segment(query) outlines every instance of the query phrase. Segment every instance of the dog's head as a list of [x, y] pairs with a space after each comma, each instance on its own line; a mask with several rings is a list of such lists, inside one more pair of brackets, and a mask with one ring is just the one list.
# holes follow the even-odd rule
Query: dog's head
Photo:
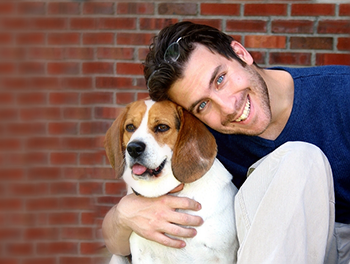
[[156, 102], [149, 100], [141, 100], [129, 104], [118, 117], [106, 133], [105, 142], [106, 152], [111, 165], [116, 170], [117, 178], [122, 176], [127, 184], [135, 191], [146, 197], [155, 197], [168, 193], [180, 184], [193, 182], [203, 176], [210, 168], [216, 156], [217, 150], [215, 139], [202, 122], [189, 113], [181, 107], [169, 101]]

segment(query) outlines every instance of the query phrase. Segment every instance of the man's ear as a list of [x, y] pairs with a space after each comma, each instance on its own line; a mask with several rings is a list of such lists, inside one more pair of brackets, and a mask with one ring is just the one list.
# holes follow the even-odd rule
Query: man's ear
[[242, 44], [236, 41], [232, 41], [231, 44], [231, 46], [236, 55], [243, 61], [248, 65], [252, 65], [254, 61], [254, 60], [250, 53], [246, 50]]

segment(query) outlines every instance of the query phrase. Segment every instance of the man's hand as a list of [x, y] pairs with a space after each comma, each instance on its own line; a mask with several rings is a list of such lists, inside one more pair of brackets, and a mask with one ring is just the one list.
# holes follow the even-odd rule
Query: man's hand
[[[192, 226], [190, 227], [200, 226], [203, 222], [201, 217], [178, 212], [177, 213], [176, 209], [190, 210], [197, 211], [201, 209], [201, 205], [197, 202], [188, 198], [166, 195], [156, 198], [147, 198], [131, 194], [122, 198], [118, 205], [112, 208], [110, 212], [105, 217], [103, 225], [103, 232], [107, 248], [114, 254], [122, 255], [126, 255], [130, 253], [129, 242], [129, 237], [132, 231], [145, 238], [170, 247], [179, 248], [185, 247], [185, 242], [180, 238], [190, 238], [196, 236], [196, 230], [193, 228], [186, 228], [181, 226]], [[179, 238], [177, 239], [171, 238], [165, 234]]]

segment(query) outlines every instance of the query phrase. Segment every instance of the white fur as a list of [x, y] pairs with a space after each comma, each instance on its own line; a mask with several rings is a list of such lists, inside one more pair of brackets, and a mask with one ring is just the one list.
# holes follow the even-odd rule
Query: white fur
[[[202, 205], [202, 209], [198, 212], [192, 211], [185, 211], [186, 213], [201, 216], [204, 221], [203, 225], [197, 228], [197, 234], [194, 238], [188, 239], [184, 239], [187, 246], [183, 249], [176, 249], [164, 246], [155, 242], [147, 240], [132, 232], [130, 239], [130, 244], [133, 264], [180, 264], [184, 263], [197, 264], [211, 264], [215, 263], [226, 264], [236, 263], [236, 254], [238, 247], [238, 242], [236, 234], [234, 215], [234, 197], [237, 192], [237, 188], [231, 182], [232, 176], [216, 158], [212, 167], [203, 177], [191, 183], [185, 184], [183, 190], [173, 195], [184, 197], [188, 197], [197, 201]], [[168, 161], [164, 168], [160, 177], [142, 179], [133, 176], [128, 165], [131, 159], [126, 152], [126, 169], [123, 177], [127, 184], [135, 190], [145, 196], [154, 197], [166, 194], [181, 183], [173, 176], [171, 166], [171, 160], [172, 152], [168, 146], [160, 146], [147, 130], [147, 112], [143, 118], [142, 124], [133, 135], [130, 141], [137, 139], [141, 140], [147, 144], [147, 158], [150, 165], [158, 166], [166, 157]], [[124, 257], [114, 255], [109, 264], [123, 264], [128, 263]], [[148, 111], [152, 104], [147, 103]]]

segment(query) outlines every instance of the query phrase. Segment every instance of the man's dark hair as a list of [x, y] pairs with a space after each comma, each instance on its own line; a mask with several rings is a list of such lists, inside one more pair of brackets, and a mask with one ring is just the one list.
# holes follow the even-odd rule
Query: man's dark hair
[[[178, 79], [183, 77], [184, 72], [184, 67], [194, 49], [198, 43], [204, 45], [212, 52], [217, 53], [229, 59], [234, 59], [238, 61], [245, 67], [245, 64], [234, 52], [231, 46], [231, 43], [234, 39], [230, 36], [215, 28], [206, 25], [196, 24], [186, 21], [188, 22], [180, 22], [166, 27], [160, 31], [158, 35], [154, 37], [153, 42], [150, 46], [149, 52], [144, 63], [144, 74], [149, 91], [150, 96], [153, 100], [158, 101], [169, 99], [168, 96], [168, 92], [170, 88]], [[175, 62], [168, 62], [164, 61], [164, 54], [169, 45], [177, 41], [181, 37], [180, 41], [178, 41], [180, 48], [180, 56]]]

